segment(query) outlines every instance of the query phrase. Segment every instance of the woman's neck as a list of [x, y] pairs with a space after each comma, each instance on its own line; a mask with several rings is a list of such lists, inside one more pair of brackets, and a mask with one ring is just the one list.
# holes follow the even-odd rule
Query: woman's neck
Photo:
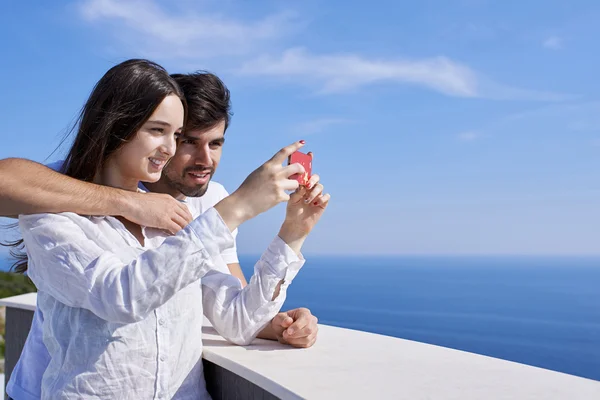
[[114, 163], [109, 160], [102, 168], [94, 180], [94, 183], [121, 189], [129, 191], [137, 191], [139, 182], [137, 179], [132, 178], [124, 176]]
[[[126, 177], [120, 173], [119, 167], [109, 160], [105, 164], [94, 180], [94, 183], [130, 191], [137, 191], [138, 187], [138, 180]], [[141, 246], [145, 246], [145, 239], [142, 230], [140, 226], [119, 216], [114, 216], [120, 220], [128, 231], [137, 239]]]

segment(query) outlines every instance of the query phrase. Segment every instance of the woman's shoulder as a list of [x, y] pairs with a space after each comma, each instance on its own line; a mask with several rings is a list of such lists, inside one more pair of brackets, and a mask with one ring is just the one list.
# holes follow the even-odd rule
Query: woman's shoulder
[[61, 213], [44, 213], [24, 215], [19, 215], [19, 224], [22, 228], [26, 227], [30, 229], [35, 227], [48, 226], [53, 226], [57, 228], [61, 226], [78, 226], [89, 229], [94, 227], [95, 225], [91, 219], [93, 217], [80, 215], [72, 212], [63, 212]]

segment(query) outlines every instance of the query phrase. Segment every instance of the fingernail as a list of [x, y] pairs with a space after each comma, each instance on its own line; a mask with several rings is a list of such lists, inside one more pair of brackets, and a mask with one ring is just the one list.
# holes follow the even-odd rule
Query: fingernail
[[312, 203], [316, 206], [318, 205], [318, 202], [316, 202]]
[[310, 182], [306, 187], [308, 188], [306, 189], [312, 189], [312, 185], [313, 186]]
[[305, 140], [301, 140], [299, 141], [301, 144], [305, 144]]
[[288, 329], [287, 331], [288, 335], [292, 335], [294, 333], [294, 329]]

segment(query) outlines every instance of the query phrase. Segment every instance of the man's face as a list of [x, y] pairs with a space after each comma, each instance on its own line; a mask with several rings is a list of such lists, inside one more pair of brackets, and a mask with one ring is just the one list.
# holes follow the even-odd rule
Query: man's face
[[187, 197], [200, 197], [206, 193], [210, 181], [217, 167], [221, 157], [224, 140], [225, 125], [223, 121], [212, 128], [202, 131], [197, 130], [185, 131], [178, 142], [176, 153], [164, 168], [162, 176], [162, 180], [169, 186], [177, 190]]

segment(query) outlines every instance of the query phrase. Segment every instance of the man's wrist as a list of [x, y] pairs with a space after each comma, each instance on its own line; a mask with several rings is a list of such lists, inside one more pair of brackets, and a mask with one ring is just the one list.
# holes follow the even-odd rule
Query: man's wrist
[[128, 219], [134, 214], [135, 207], [139, 205], [135, 198], [136, 193], [123, 190], [116, 189], [110, 188], [112, 193], [105, 191], [106, 195], [113, 198], [105, 203], [108, 205], [107, 210], [107, 215], [115, 216], [119, 216]]
[[257, 337], [261, 339], [272, 340], [278, 340], [278, 338], [275, 332], [272, 327], [272, 324], [273, 320], [271, 320], [267, 326], [261, 330], [257, 336]]

